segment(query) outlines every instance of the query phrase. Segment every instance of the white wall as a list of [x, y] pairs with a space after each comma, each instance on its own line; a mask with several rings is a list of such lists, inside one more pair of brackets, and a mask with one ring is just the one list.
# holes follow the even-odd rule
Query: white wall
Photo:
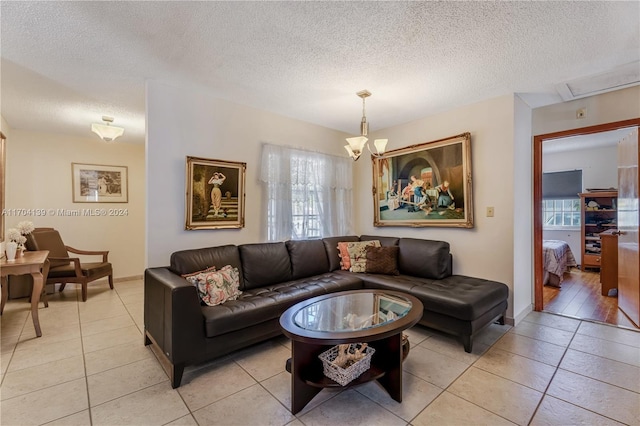
[[533, 165], [531, 127], [531, 109], [517, 94], [514, 98], [514, 153], [513, 157], [514, 169], [514, 183], [513, 206], [514, 223], [513, 260], [514, 281], [513, 304], [514, 320], [516, 325], [532, 309], [534, 276], [533, 247], [533, 188], [532, 173]]
[[[538, 135], [579, 128], [612, 122], [621, 121], [640, 117], [640, 86], [633, 87], [585, 98], [534, 109], [532, 117], [533, 129], [533, 134]], [[576, 110], [586, 107], [587, 113], [586, 118], [576, 119]]]
[[[454, 273], [491, 279], [506, 283], [510, 288], [510, 296], [508, 316], [513, 318], [514, 263], [514, 95], [507, 95], [376, 132], [370, 138], [383, 137], [390, 139], [388, 149], [393, 149], [452, 136], [469, 131], [471, 139], [474, 209], [474, 229], [465, 229], [428, 227], [424, 228], [384, 227], [375, 228], [373, 224], [372, 173], [371, 162], [366, 158], [356, 162], [355, 197], [356, 233], [420, 238], [449, 241], [454, 259]], [[490, 218], [485, 215], [487, 205], [495, 207], [495, 216]], [[525, 283], [527, 298], [530, 302], [531, 285]], [[530, 174], [526, 177], [526, 182], [531, 182]]]
[[[581, 169], [583, 170], [583, 191], [587, 188], [617, 188], [618, 184], [617, 179], [617, 146], [615, 146], [553, 153], [545, 154], [543, 149], [543, 172], [563, 171]], [[544, 148], [549, 144], [553, 144], [553, 140], [543, 143]]]
[[[54, 227], [59, 231], [66, 245], [85, 250], [110, 250], [109, 259], [113, 266], [115, 278], [138, 276], [144, 272], [144, 221], [145, 217], [144, 190], [144, 146], [140, 144], [105, 143], [94, 137], [81, 138], [64, 135], [39, 133], [15, 129], [11, 129], [7, 137], [7, 160], [6, 209], [42, 209], [47, 212], [46, 216], [6, 216], [6, 228], [11, 227], [24, 220], [32, 221], [36, 227]], [[72, 203], [72, 162], [95, 164], [128, 166], [129, 203]], [[129, 213], [125, 216], [113, 217], [77, 216], [58, 216], [49, 210], [67, 209], [74, 210], [84, 208], [126, 208]], [[96, 260], [95, 255], [82, 260]]]
[[[178, 250], [229, 244], [256, 243], [266, 240], [262, 187], [258, 181], [262, 143], [266, 142], [314, 150], [336, 155], [347, 155], [342, 146], [347, 134], [264, 111], [217, 99], [208, 92], [177, 88], [150, 80], [147, 84], [147, 207], [147, 266], [168, 266], [171, 253]], [[245, 229], [185, 231], [185, 196], [186, 156], [194, 156], [247, 163], [246, 184]]]

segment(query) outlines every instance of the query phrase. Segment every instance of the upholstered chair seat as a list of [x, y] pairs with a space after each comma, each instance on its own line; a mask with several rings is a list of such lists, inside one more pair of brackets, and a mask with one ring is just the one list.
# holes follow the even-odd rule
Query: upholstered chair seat
[[[93, 263], [81, 263], [81, 271], [83, 275], [91, 279], [97, 276], [103, 277], [111, 274], [111, 264], [105, 263], [91, 262]], [[59, 266], [50, 270], [49, 277], [65, 277], [75, 273], [75, 268], [73, 264], [63, 266]]]

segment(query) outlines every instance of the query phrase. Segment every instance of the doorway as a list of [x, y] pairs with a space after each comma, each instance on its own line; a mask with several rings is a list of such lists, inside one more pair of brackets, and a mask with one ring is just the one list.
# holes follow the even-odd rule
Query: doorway
[[[534, 277], [534, 310], [541, 311], [545, 305], [545, 294], [543, 283], [544, 270], [543, 263], [543, 204], [542, 185], [543, 163], [543, 142], [585, 135], [594, 135], [600, 133], [640, 126], [640, 119], [633, 119], [624, 121], [605, 124], [541, 135], [534, 136], [534, 201], [533, 205], [534, 211]], [[590, 282], [592, 288], [595, 280], [599, 286], [599, 277], [590, 276], [586, 274], [572, 274], [573, 284], [578, 284], [582, 280]], [[627, 325], [623, 320], [622, 322], [623, 327]], [[570, 289], [570, 281], [566, 287]], [[547, 302], [549, 302], [549, 294], [547, 294]]]

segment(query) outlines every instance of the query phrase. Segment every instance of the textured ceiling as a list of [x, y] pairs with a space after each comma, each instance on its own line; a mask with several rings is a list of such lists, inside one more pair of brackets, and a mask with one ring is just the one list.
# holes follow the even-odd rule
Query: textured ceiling
[[99, 122], [102, 115], [114, 115], [116, 124], [127, 128], [122, 142], [144, 141], [144, 83], [147, 78], [208, 91], [213, 96], [351, 133], [358, 133], [362, 102], [354, 93], [366, 88], [374, 94], [367, 101], [367, 115], [372, 131], [507, 93], [520, 93], [533, 107], [559, 101], [554, 84], [579, 77], [608, 71], [620, 65], [640, 60], [640, 2], [629, 2], [135, 2], [1, 2], [1, 113], [12, 128], [90, 136], [90, 122]]

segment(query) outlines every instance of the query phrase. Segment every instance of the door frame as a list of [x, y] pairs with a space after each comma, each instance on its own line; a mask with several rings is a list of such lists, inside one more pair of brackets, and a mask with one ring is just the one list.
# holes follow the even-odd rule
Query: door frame
[[592, 134], [621, 129], [629, 127], [640, 127], [640, 118], [631, 119], [556, 132], [538, 135], [533, 136], [533, 152], [534, 156], [533, 167], [534, 182], [533, 193], [534, 249], [534, 311], [540, 311], [543, 309], [543, 254], [542, 243], [543, 237], [542, 214], [542, 146], [543, 141], [566, 137]]

